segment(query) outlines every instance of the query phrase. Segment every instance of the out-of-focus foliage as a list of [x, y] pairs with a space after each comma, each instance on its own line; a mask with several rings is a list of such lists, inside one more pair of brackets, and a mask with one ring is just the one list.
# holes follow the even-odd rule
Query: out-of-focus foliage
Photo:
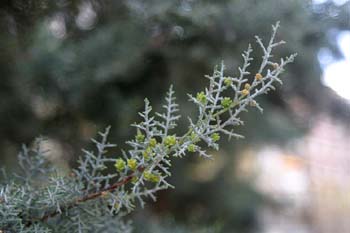
[[[315, 104], [321, 86], [318, 78], [320, 70], [315, 54], [320, 46], [330, 43], [327, 39], [327, 29], [335, 30], [344, 27], [342, 18], [347, 17], [346, 7], [337, 8], [331, 4], [314, 6], [306, 1], [277, 1], [273, 0], [257, 1], [142, 1], [138, 0], [124, 1], [19, 1], [4, 1], [1, 12], [2, 74], [1, 91], [1, 138], [17, 142], [28, 141], [40, 132], [68, 140], [79, 139], [85, 128], [95, 131], [107, 122], [117, 125], [118, 136], [128, 135], [127, 125], [135, 119], [135, 113], [130, 105], [142, 107], [143, 96], [150, 96], [157, 100], [173, 80], [185, 93], [202, 85], [201, 75], [208, 72], [213, 64], [218, 64], [223, 58], [231, 69], [239, 64], [239, 56], [233, 56], [242, 50], [252, 34], [261, 34], [267, 36], [269, 25], [280, 19], [284, 26], [281, 32], [289, 42], [281, 54], [296, 51], [302, 55], [286, 79], [287, 84], [283, 91], [284, 99], [275, 97], [281, 97], [281, 91], [269, 99], [277, 105], [285, 106], [285, 99], [299, 95]], [[326, 14], [333, 14], [333, 18], [321, 18]]]
[[[282, 140], [298, 133], [298, 122], [291, 120], [290, 101], [300, 100], [311, 113], [303, 117], [312, 116], [312, 112], [332, 107], [339, 112], [344, 108], [322, 88], [319, 78], [321, 72], [317, 58], [318, 48], [330, 47], [335, 56], [340, 56], [332, 36], [336, 30], [348, 29], [349, 2], [340, 7], [327, 0], [324, 4], [313, 5], [311, 1], [299, 0], [292, 1], [268, 0], [224, 0], [216, 1], [194, 0], [154, 0], [150, 1], [134, 0], [124, 1], [98, 0], [5, 0], [0, 2], [0, 71], [1, 75], [0, 90], [0, 152], [2, 161], [11, 159], [19, 143], [28, 142], [41, 133], [59, 142], [64, 152], [64, 159], [74, 161], [82, 145], [100, 129], [111, 123], [115, 140], [121, 141], [131, 135], [129, 124], [134, 122], [146, 96], [155, 104], [160, 103], [160, 97], [172, 82], [178, 93], [180, 104], [187, 114], [194, 114], [185, 103], [185, 93], [194, 93], [204, 85], [202, 75], [210, 72], [213, 65], [220, 63], [222, 58], [231, 72], [241, 61], [239, 54], [246, 48], [247, 42], [252, 42], [251, 35], [258, 34], [267, 40], [270, 26], [280, 19], [283, 29], [279, 32], [288, 42], [277, 56], [283, 56], [296, 51], [300, 56], [284, 77], [285, 85], [272, 95], [262, 100], [271, 107], [258, 122], [252, 111], [247, 115], [249, 124], [239, 132], [247, 136], [246, 142], [268, 140]], [[164, 192], [164, 199], [157, 208], [170, 210], [176, 208], [179, 216], [187, 216], [182, 210], [203, 210], [207, 216], [201, 214], [199, 218], [212, 220], [224, 216], [238, 216], [228, 220], [237, 227], [254, 225], [244, 221], [253, 220], [255, 204], [259, 199], [246, 188], [230, 180], [227, 175], [233, 164], [224, 156], [226, 166], [219, 169], [214, 178], [203, 183], [185, 181], [184, 177], [192, 173], [191, 168], [181, 163], [173, 178], [180, 195], [168, 197]], [[207, 190], [219, 190], [227, 186], [231, 187], [233, 196], [228, 197], [225, 191], [219, 196]], [[222, 206], [210, 212], [219, 200]], [[177, 203], [179, 199], [189, 201], [181, 201], [181, 209]], [[262, 54], [253, 54], [257, 59]], [[226, 150], [231, 153], [230, 146]], [[194, 212], [188, 211], [188, 216]]]

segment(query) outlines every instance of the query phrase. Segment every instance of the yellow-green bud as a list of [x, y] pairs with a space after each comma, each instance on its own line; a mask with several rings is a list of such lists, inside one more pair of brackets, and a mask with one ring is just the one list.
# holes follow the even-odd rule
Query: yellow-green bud
[[118, 172], [122, 172], [125, 168], [126, 163], [125, 162], [123, 159], [117, 159], [114, 165]]
[[211, 135], [211, 139], [215, 142], [219, 141], [220, 139], [220, 135], [218, 133], [214, 133]]
[[149, 171], [145, 171], [144, 174], [144, 179], [148, 181], [148, 179], [149, 181], [152, 175]]
[[195, 132], [192, 132], [190, 136], [191, 141], [195, 143], [199, 142], [200, 140], [198, 136]]
[[157, 143], [157, 140], [155, 138], [151, 138], [149, 141], [149, 146], [151, 147], [155, 147]]
[[203, 104], [205, 104], [207, 100], [206, 97], [205, 93], [203, 91], [196, 94], [198, 95], [196, 97], [197, 101], [198, 101]]
[[229, 108], [232, 104], [233, 101], [228, 97], [226, 97], [221, 100], [221, 104], [223, 108]]
[[135, 171], [137, 168], [137, 161], [134, 159], [128, 159], [127, 162], [128, 167], [132, 170]]
[[187, 149], [189, 152], [195, 152], [196, 150], [196, 145], [194, 144], [190, 144]]
[[232, 79], [229, 77], [225, 77], [224, 79], [224, 83], [226, 86], [230, 86], [232, 83]]
[[176, 136], [172, 135], [173, 136], [167, 136], [164, 141], [164, 143], [165, 145], [170, 147], [171, 146], [175, 145], [176, 143]]
[[152, 174], [151, 172], [147, 171], [145, 171], [144, 174], [144, 178], [146, 181], [155, 182], [153, 183], [158, 183], [160, 180], [160, 176], [156, 174]]
[[146, 150], [142, 153], [143, 157], [147, 160], [149, 160], [151, 155], [152, 155], [152, 150], [149, 146], [147, 149], [146, 147]]
[[135, 138], [137, 142], [143, 142], [145, 138], [145, 134], [144, 136], [138, 128], [137, 133], [137, 134]]
[[135, 177], [132, 177], [131, 181], [134, 185], [138, 180], [138, 177], [137, 176], [133, 176]]
[[153, 176], [152, 176], [150, 181], [156, 183], [158, 183], [160, 180], [160, 176], [158, 175], [153, 174]]

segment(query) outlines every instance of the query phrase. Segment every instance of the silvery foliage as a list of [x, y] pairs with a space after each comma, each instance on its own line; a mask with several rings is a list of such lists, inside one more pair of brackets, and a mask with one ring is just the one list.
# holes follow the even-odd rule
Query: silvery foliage
[[[195, 96], [189, 95], [190, 100], [197, 106], [199, 113], [197, 119], [189, 119], [189, 128], [185, 134], [179, 136], [172, 133], [179, 118], [178, 107], [172, 86], [165, 97], [164, 112], [152, 114], [152, 107], [146, 98], [145, 103], [145, 109], [140, 114], [142, 121], [131, 125], [137, 129], [136, 138], [126, 142], [131, 148], [127, 151], [122, 151], [118, 159], [108, 155], [108, 151], [117, 146], [108, 141], [109, 127], [103, 132], [99, 133], [100, 138], [92, 140], [96, 147], [95, 151], [83, 150], [84, 154], [78, 161], [79, 165], [70, 175], [64, 176], [51, 166], [46, 158], [48, 152], [41, 149], [42, 139], [37, 141], [31, 149], [24, 146], [22, 151], [19, 155], [19, 162], [22, 172], [14, 175], [12, 179], [8, 178], [5, 172], [3, 182], [0, 187], [0, 231], [6, 232], [131, 232], [132, 228], [129, 222], [123, 222], [122, 217], [134, 209], [136, 203], [144, 206], [146, 197], [156, 200], [155, 192], [174, 187], [166, 180], [170, 176], [171, 158], [176, 157], [181, 157], [189, 153], [197, 153], [204, 158], [210, 158], [207, 148], [218, 150], [220, 135], [237, 138], [243, 138], [234, 131], [234, 127], [244, 123], [239, 117], [241, 112], [247, 111], [248, 106], [253, 106], [262, 111], [262, 107], [256, 101], [256, 97], [275, 89], [275, 83], [283, 83], [279, 77], [287, 64], [292, 62], [296, 55], [294, 54], [277, 62], [272, 60], [272, 49], [285, 42], [274, 42], [278, 23], [272, 27], [272, 36], [267, 45], [263, 44], [262, 39], [256, 37], [257, 44], [262, 49], [263, 55], [259, 70], [251, 75], [248, 69], [252, 60], [251, 56], [252, 48], [250, 44], [243, 54], [243, 66], [238, 68], [239, 74], [236, 78], [224, 75], [225, 68], [224, 63], [215, 68], [213, 74], [206, 76], [209, 80], [209, 87]], [[256, 77], [248, 85], [248, 77]]]

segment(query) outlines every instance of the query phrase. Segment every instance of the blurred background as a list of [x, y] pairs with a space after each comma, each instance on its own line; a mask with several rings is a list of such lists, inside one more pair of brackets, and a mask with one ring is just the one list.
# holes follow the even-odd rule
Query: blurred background
[[112, 126], [111, 140], [127, 150], [123, 142], [136, 133], [129, 125], [138, 120], [137, 112], [142, 110], [144, 97], [148, 97], [157, 111], [170, 84], [174, 84], [182, 116], [178, 133], [183, 132], [187, 124], [187, 117], [196, 115], [195, 107], [187, 101], [187, 93], [196, 93], [207, 84], [204, 74], [210, 74], [214, 66], [224, 60], [229, 75], [234, 76], [242, 60], [240, 55], [250, 42], [257, 49], [253, 56], [259, 60], [261, 55], [254, 43], [254, 35], [259, 35], [266, 41], [271, 33], [271, 24], [281, 21], [278, 38], [288, 42], [274, 53], [277, 58], [297, 51], [298, 57], [283, 75], [284, 84], [274, 92], [259, 99], [265, 110], [263, 115], [254, 109], [244, 114], [245, 126], [236, 129], [247, 138], [238, 141], [222, 139], [222, 148], [219, 152], [213, 151], [216, 160], [208, 161], [192, 156], [174, 161], [171, 181], [177, 189], [160, 192], [156, 203], [150, 202], [144, 210], [139, 209], [129, 217], [135, 221], [135, 232], [171, 232], [334, 233], [350, 233], [350, 109], [350, 1], [345, 0], [157, 0], [55, 0], [1, 0], [0, 8], [0, 164], [16, 170], [16, 156], [22, 143], [30, 144], [40, 134], [47, 138], [46, 145], [51, 151], [51, 159], [66, 172], [72, 168], [83, 147], [88, 147], [91, 138], [108, 125]]

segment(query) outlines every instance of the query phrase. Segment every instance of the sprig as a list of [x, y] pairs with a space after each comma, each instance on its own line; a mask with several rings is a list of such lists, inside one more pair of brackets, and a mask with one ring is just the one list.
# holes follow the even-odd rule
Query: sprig
[[[190, 100], [198, 108], [198, 116], [194, 119], [189, 118], [189, 124], [187, 132], [182, 135], [176, 135], [174, 131], [180, 117], [172, 85], [165, 98], [164, 111], [154, 114], [150, 103], [146, 98], [144, 111], [140, 112], [141, 121], [131, 125], [137, 130], [134, 138], [126, 142], [130, 148], [116, 156], [110, 156], [110, 150], [115, 149], [116, 145], [108, 141], [110, 126], [98, 134], [99, 138], [91, 140], [95, 146], [95, 150], [83, 150], [83, 154], [78, 161], [78, 166], [70, 176], [62, 177], [47, 161], [45, 153], [40, 146], [41, 138], [32, 150], [24, 146], [19, 156], [19, 163], [22, 169], [22, 174], [17, 174], [15, 180], [10, 180], [0, 186], [0, 230], [19, 232], [49, 232], [58, 228], [55, 222], [59, 222], [61, 229], [68, 229], [75, 228], [77, 232], [89, 231], [93, 232], [105, 229], [98, 224], [89, 225], [89, 220], [93, 218], [95, 223], [104, 221], [104, 226], [111, 225], [116, 232], [127, 232], [131, 229], [129, 225], [122, 222], [121, 217], [134, 209], [137, 202], [144, 207], [146, 197], [156, 200], [156, 192], [173, 187], [167, 180], [170, 175], [171, 158], [184, 156], [190, 153], [195, 153], [206, 158], [212, 158], [207, 149], [219, 149], [219, 143], [223, 135], [239, 139], [244, 137], [235, 131], [235, 127], [243, 124], [240, 114], [252, 107], [264, 111], [255, 98], [276, 88], [276, 84], [283, 84], [280, 75], [284, 70], [286, 65], [294, 61], [296, 53], [276, 61], [272, 54], [274, 48], [285, 43], [284, 41], [274, 42], [279, 23], [272, 26], [272, 34], [269, 42], [265, 45], [260, 37], [256, 36], [256, 41], [263, 53], [261, 62], [258, 70], [254, 71], [250, 69], [250, 65], [253, 60], [251, 56], [253, 49], [251, 45], [242, 53], [243, 65], [238, 68], [238, 75], [232, 77], [226, 74], [224, 63], [214, 69], [213, 74], [205, 76], [209, 81], [208, 87], [194, 95], [188, 95]], [[119, 220], [117, 226], [113, 219]], [[36, 182], [39, 177], [41, 182]]]

